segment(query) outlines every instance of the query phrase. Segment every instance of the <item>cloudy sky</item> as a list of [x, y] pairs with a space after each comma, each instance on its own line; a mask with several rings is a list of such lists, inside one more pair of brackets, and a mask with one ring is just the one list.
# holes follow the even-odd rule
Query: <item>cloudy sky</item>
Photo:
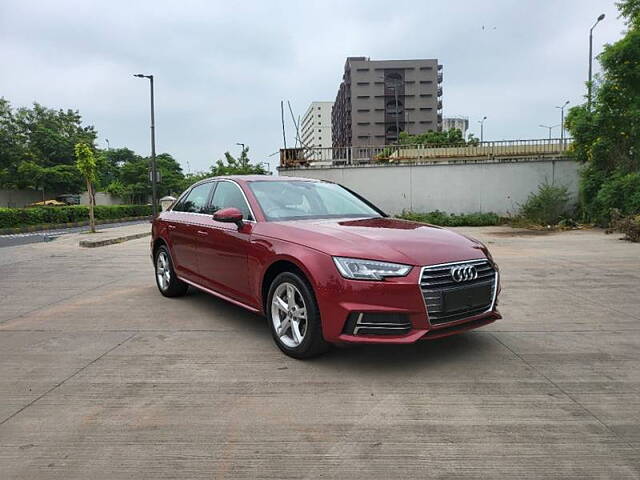
[[[588, 62], [588, 30], [601, 12], [607, 17], [595, 30], [594, 51], [599, 52], [603, 44], [617, 40], [624, 27], [611, 0], [417, 1], [223, 1], [57, 1], [1, 0], [0, 5], [0, 94], [17, 107], [37, 101], [50, 107], [79, 109], [86, 122], [98, 128], [101, 148], [108, 138], [112, 148], [126, 146], [144, 155], [149, 153], [148, 122], [148, 84], [131, 76], [134, 72], [153, 73], [156, 77], [157, 152], [171, 152], [187, 170], [204, 170], [227, 150], [238, 152], [237, 141], [250, 145], [252, 161], [269, 161], [275, 166], [277, 156], [268, 157], [282, 147], [280, 100], [290, 100], [296, 114], [303, 114], [311, 100], [334, 100], [346, 56], [368, 56], [374, 59], [437, 58], [444, 66], [444, 115], [468, 115], [473, 131], [478, 131], [477, 120], [486, 114], [485, 139], [543, 138], [548, 133], [537, 125], [559, 123], [559, 111], [553, 107], [568, 100], [573, 104], [582, 102]], [[289, 118], [288, 138], [294, 136]]]

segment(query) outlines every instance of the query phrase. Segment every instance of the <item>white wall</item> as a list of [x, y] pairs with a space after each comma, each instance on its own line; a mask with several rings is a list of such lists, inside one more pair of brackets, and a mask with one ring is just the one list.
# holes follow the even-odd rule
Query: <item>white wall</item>
[[[127, 203], [120, 198], [112, 195], [106, 192], [96, 192], [96, 205], [118, 205]], [[89, 197], [88, 192], [83, 192], [80, 197], [80, 205], [89, 205]]]
[[[33, 203], [43, 201], [43, 195], [42, 191], [31, 190], [27, 189], [18, 190], [0, 189], [0, 207], [21, 208]], [[55, 199], [58, 193], [53, 193], [49, 194], [45, 191], [44, 200]]]
[[280, 170], [280, 175], [323, 179], [337, 182], [364, 196], [389, 214], [397, 214], [405, 210], [420, 212], [439, 210], [449, 213], [493, 212], [503, 215], [514, 214], [531, 193], [537, 191], [539, 185], [546, 182], [567, 186], [574, 202], [577, 201], [579, 174], [579, 166], [575, 161], [567, 159], [515, 160], [506, 161], [487, 161], [475, 163], [471, 162], [410, 165], [319, 168], [305, 168]]

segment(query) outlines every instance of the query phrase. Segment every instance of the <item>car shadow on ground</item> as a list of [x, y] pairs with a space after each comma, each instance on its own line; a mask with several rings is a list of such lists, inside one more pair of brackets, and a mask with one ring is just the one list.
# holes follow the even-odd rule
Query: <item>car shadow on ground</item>
[[[440, 365], [453, 362], [465, 362], [474, 363], [488, 356], [494, 356], [497, 351], [504, 353], [504, 349], [493, 337], [490, 333], [479, 330], [433, 340], [418, 341], [412, 344], [390, 345], [348, 345], [336, 346], [324, 355], [304, 361], [313, 363], [314, 367], [356, 370], [364, 370], [405, 371], [408, 365]], [[247, 339], [247, 344], [251, 345], [258, 341], [273, 346], [274, 352], [278, 351], [274, 343], [266, 320], [263, 316], [255, 314], [205, 292], [190, 287], [188, 294], [182, 298], [204, 315], [210, 315], [212, 330], [219, 326], [221, 330], [241, 330]]]

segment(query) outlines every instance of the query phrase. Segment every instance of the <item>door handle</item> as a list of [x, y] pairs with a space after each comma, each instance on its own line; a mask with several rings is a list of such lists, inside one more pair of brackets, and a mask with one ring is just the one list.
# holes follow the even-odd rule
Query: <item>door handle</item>
[[168, 229], [173, 230], [177, 227], [174, 225], [169, 224], [168, 227]]
[[204, 236], [208, 235], [208, 232], [207, 231], [199, 230], [198, 229], [197, 233]]

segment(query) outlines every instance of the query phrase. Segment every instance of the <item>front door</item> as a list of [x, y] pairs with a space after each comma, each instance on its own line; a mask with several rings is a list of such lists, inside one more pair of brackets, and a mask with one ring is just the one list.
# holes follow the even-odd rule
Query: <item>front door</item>
[[245, 198], [239, 186], [234, 182], [226, 180], [219, 180], [213, 194], [210, 208], [214, 212], [223, 208], [234, 207], [243, 212], [243, 217], [246, 222], [240, 229], [234, 224], [213, 221], [213, 216], [209, 216], [204, 219], [206, 223], [205, 234], [201, 234], [198, 244], [200, 257], [199, 274], [206, 282], [207, 287], [244, 303], [253, 304], [249, 291], [248, 272], [248, 253], [253, 225], [253, 217]]

